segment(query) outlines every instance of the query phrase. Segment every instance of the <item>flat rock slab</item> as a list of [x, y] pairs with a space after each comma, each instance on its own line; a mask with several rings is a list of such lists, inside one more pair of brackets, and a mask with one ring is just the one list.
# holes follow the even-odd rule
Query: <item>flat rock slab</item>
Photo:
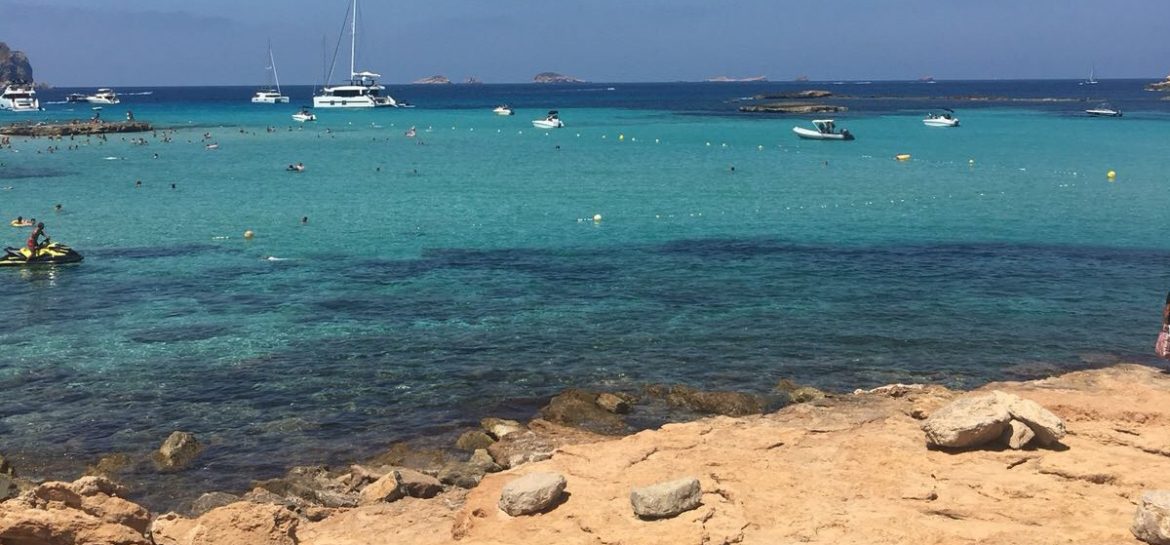
[[699, 507], [701, 500], [701, 487], [697, 478], [684, 478], [660, 483], [632, 490], [630, 498], [635, 514], [641, 519], [651, 519], [668, 518]]
[[562, 474], [538, 472], [526, 475], [510, 482], [502, 490], [499, 502], [499, 507], [511, 516], [517, 516], [528, 515], [541, 512], [551, 507], [561, 498], [566, 486], [566, 480]]

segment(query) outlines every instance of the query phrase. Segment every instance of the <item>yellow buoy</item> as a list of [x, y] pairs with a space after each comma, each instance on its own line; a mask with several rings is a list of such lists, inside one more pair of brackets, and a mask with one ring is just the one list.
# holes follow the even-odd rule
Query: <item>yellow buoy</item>
[[600, 222], [602, 219], [602, 215], [600, 214], [595, 214], [593, 217], [593, 221], [596, 222]]
[[911, 158], [911, 154], [900, 154], [895, 156], [895, 159], [899, 161], [906, 161], [910, 159]]
[[624, 134], [619, 134], [619, 138], [618, 136], [619, 141], [624, 141]]
[[1112, 170], [1109, 170], [1107, 174], [1107, 178], [1111, 180], [1115, 179], [1116, 177], [1116, 172]]
[[254, 232], [251, 230], [246, 230], [243, 234], [244, 239], [246, 239], [250, 240], [250, 239], [254, 238]]

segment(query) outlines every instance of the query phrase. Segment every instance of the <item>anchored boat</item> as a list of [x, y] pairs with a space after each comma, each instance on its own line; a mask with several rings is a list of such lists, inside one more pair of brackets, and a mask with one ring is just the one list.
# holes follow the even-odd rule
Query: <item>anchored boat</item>
[[793, 130], [801, 139], [826, 140], [854, 140], [854, 136], [846, 129], [837, 130], [834, 120], [813, 120], [812, 123], [817, 130], [812, 130], [801, 127], [794, 127]]

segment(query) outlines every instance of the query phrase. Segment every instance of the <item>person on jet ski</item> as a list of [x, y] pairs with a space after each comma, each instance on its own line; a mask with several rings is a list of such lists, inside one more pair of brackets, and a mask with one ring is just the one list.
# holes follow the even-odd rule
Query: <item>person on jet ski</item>
[[27, 242], [27, 246], [29, 251], [29, 256], [27, 257], [27, 261], [32, 261], [37, 255], [38, 250], [40, 247], [40, 238], [43, 237], [46, 244], [50, 241], [49, 236], [44, 231], [44, 222], [39, 222], [32, 231]]

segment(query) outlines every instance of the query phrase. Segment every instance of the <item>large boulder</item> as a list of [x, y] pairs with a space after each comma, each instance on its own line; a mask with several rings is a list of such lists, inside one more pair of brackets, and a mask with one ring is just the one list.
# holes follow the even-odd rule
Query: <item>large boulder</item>
[[471, 456], [468, 461], [451, 463], [441, 469], [437, 477], [443, 483], [467, 489], [473, 488], [478, 485], [486, 473], [497, 472], [502, 469], [485, 449], [477, 449]]
[[179, 470], [185, 468], [198, 454], [203, 449], [192, 433], [180, 431], [175, 431], [167, 438], [153, 455], [153, 459], [158, 467], [163, 471]]
[[[1022, 448], [1031, 442], [1044, 446], [1049, 446], [1059, 441], [1066, 433], [1063, 420], [1032, 401], [999, 391], [964, 396], [933, 412], [922, 425], [928, 444], [938, 447], [960, 449], [977, 447], [998, 439], [1012, 448]], [[1010, 423], [1014, 421], [1028, 427], [1027, 432]]]
[[1170, 545], [1170, 490], [1158, 490], [1143, 492], [1131, 526], [1131, 531], [1136, 538], [1154, 545]]
[[1009, 412], [1013, 418], [1026, 424], [1035, 433], [1035, 441], [1042, 446], [1049, 446], [1056, 443], [1066, 435], [1066, 429], [1062, 420], [1054, 414], [1033, 401], [1008, 394], [1004, 394], [1007, 398]]
[[244, 502], [239, 502], [217, 508], [196, 519], [188, 519], [171, 512], [160, 516], [150, 526], [154, 545], [295, 545], [300, 542], [295, 534], [301, 520], [295, 513], [279, 505]]
[[928, 444], [946, 448], [968, 448], [982, 445], [1000, 437], [1011, 417], [1006, 404], [1001, 398], [993, 393], [962, 397], [934, 412], [922, 425]]
[[596, 393], [575, 389], [569, 389], [553, 397], [546, 406], [540, 410], [540, 415], [545, 420], [567, 426], [579, 428], [598, 433], [610, 435], [620, 435], [629, 432], [629, 428], [621, 417], [601, 407], [598, 403], [598, 397]]
[[562, 474], [538, 472], [529, 474], [509, 482], [502, 490], [498, 506], [510, 516], [517, 516], [528, 515], [542, 512], [554, 506], [560, 499], [566, 487], [566, 480]]
[[633, 489], [630, 496], [632, 506], [636, 515], [643, 519], [656, 519], [673, 517], [686, 511], [697, 508], [701, 502], [701, 487], [698, 479], [689, 477], [676, 480], [654, 484], [649, 486]]
[[14, 499], [0, 503], [0, 543], [26, 545], [39, 544], [148, 545], [151, 541], [144, 535], [150, 523], [151, 515], [147, 510], [118, 496], [125, 493], [124, 488], [106, 479], [98, 477], [84, 477], [71, 483], [59, 482], [47, 482], [23, 493]]

